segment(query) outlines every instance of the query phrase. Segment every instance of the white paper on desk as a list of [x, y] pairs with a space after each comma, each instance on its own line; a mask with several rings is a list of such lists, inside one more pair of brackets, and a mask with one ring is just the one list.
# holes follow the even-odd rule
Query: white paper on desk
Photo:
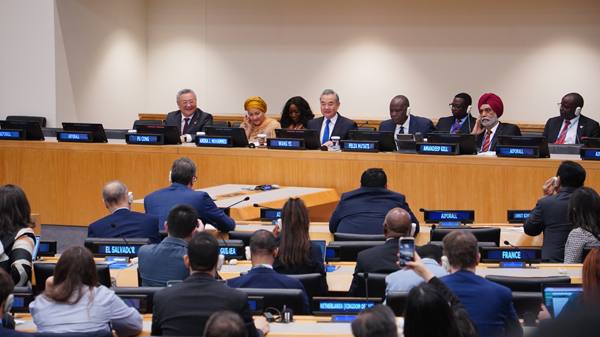
[[488, 151], [486, 152], [481, 152], [476, 155], [481, 156], [489, 156], [494, 157], [496, 156], [496, 152], [494, 151]]
[[506, 228], [505, 228], [500, 229], [504, 232], [524, 232], [524, 231], [523, 227], [508, 227]]
[[205, 230], [216, 230], [216, 229], [213, 225], [209, 224], [205, 224]]
[[25, 323], [25, 321], [23, 320], [14, 319], [15, 325], [20, 325]]

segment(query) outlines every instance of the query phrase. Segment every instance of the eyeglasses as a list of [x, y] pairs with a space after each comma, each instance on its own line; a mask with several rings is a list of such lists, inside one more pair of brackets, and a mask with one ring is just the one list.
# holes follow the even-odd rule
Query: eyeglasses
[[459, 104], [456, 105], [452, 104], [449, 104], [449, 107], [452, 108], [460, 109], [464, 106], [461, 105], [457, 105]]
[[569, 109], [569, 108], [561, 103], [557, 103], [557, 106], [560, 108]]
[[182, 105], [193, 104], [195, 103], [195, 100], [191, 100], [187, 101], [179, 101]]

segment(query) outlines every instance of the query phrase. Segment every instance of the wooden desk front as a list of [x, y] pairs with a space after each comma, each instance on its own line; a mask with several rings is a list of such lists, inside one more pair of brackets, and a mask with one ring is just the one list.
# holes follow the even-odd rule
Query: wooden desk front
[[[198, 180], [193, 188], [199, 188], [229, 184], [245, 184], [249, 185], [272, 184], [303, 187], [332, 188], [339, 194], [358, 188], [362, 171], [372, 167], [382, 167], [387, 174], [389, 189], [405, 194], [412, 209], [421, 221], [423, 216], [417, 209], [474, 209], [476, 222], [499, 223], [506, 222], [506, 209], [532, 209], [541, 195], [541, 187], [548, 178], [554, 175], [563, 158], [578, 160], [578, 156], [556, 155], [551, 159], [512, 159], [477, 156], [458, 156], [454, 157], [388, 153], [364, 153], [276, 150], [237, 148], [199, 148], [192, 144], [177, 146], [159, 146], [127, 145], [122, 141], [110, 140], [109, 144], [58, 143], [51, 137], [44, 141], [0, 141], [0, 184], [12, 183], [21, 186], [27, 194], [33, 212], [44, 214], [44, 224], [74, 225], [85, 226], [108, 214], [102, 202], [101, 193], [104, 184], [115, 179], [123, 181], [138, 199], [154, 191], [169, 185], [168, 173], [174, 160], [183, 156], [191, 158], [198, 166]], [[587, 171], [586, 185], [600, 191], [600, 162], [579, 161]]]

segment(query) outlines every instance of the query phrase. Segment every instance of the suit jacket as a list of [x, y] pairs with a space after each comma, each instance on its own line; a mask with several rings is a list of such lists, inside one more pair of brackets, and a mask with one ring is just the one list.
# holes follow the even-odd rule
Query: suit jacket
[[369, 188], [363, 187], [343, 194], [330, 219], [329, 228], [331, 233], [340, 232], [344, 233], [367, 234], [383, 234], [383, 224], [385, 217], [390, 210], [396, 207], [402, 208], [410, 214], [412, 221], [417, 224], [415, 235], [419, 230], [419, 222], [412, 212], [403, 195], [384, 188]]
[[[158, 216], [131, 211], [127, 209], [117, 209], [114, 213], [96, 221], [89, 225], [88, 230], [88, 237], [113, 238], [117, 238], [122, 236], [126, 238], [150, 238], [152, 243], [160, 243], [159, 226]], [[116, 229], [111, 227], [114, 222]]]
[[155, 293], [153, 300], [154, 304], [151, 333], [153, 335], [186, 336], [202, 336], [208, 319], [214, 312], [226, 310], [234, 312], [240, 315], [245, 323], [250, 337], [263, 336], [255, 328], [250, 308], [246, 294], [238, 290], [229, 287], [215, 280], [211, 275], [203, 273], [196, 273], [191, 275], [183, 282], [164, 289]]
[[305, 313], [293, 313], [296, 314], [310, 315], [311, 311], [308, 299], [303, 285], [300, 280], [289, 277], [278, 273], [271, 268], [263, 267], [254, 267], [245, 275], [227, 280], [227, 285], [233, 288], [255, 288], [268, 289], [272, 288], [276, 289], [280, 288], [285, 289], [301, 289], [304, 293]]
[[524, 222], [524, 231], [527, 235], [536, 236], [543, 232], [544, 236], [542, 247], [542, 262], [561, 263], [564, 261], [564, 247], [572, 227], [568, 217], [568, 206], [569, 198], [576, 189], [572, 187], [562, 187], [557, 194], [547, 197], [539, 199], [535, 207], [528, 218]]
[[[509, 135], [510, 136], [521, 136], [520, 128], [516, 125], [508, 123], [504, 123], [500, 122], [494, 134], [490, 145], [489, 150], [495, 150], [496, 146], [499, 141], [499, 136]], [[484, 136], [488, 130], [484, 130], [484, 132], [476, 136], [476, 143], [479, 149], [482, 145]]]
[[355, 296], [358, 289], [358, 278], [357, 274], [362, 272], [390, 274], [399, 270], [399, 266], [395, 263], [399, 260], [397, 256], [399, 238], [390, 238], [382, 245], [367, 249], [358, 253], [353, 279], [349, 291], [349, 296]]
[[[425, 138], [427, 134], [435, 131], [432, 121], [426, 118], [413, 115], [410, 115], [410, 121], [408, 131], [409, 134], [414, 134], [420, 132]], [[379, 131], [395, 131], [396, 125], [392, 119], [388, 119], [380, 124]]]
[[[213, 117], [212, 115], [197, 108], [188, 125], [187, 134], [194, 136], [197, 132], [204, 131], [204, 127], [213, 125]], [[168, 112], [165, 122], [166, 125], [172, 125], [177, 126], [181, 134], [182, 130], [181, 128], [182, 114], [180, 110]]]
[[7, 337], [32, 337], [36, 336], [36, 335], [29, 333], [18, 331], [12, 329], [8, 329], [0, 325], [0, 336]]
[[157, 244], [141, 246], [138, 252], [139, 265], [138, 270], [142, 283], [142, 287], [167, 287], [167, 281], [174, 280], [184, 280], [189, 277], [190, 271], [183, 261], [183, 256], [187, 254], [187, 245], [183, 240], [173, 237], [166, 237], [161, 243]]
[[[339, 136], [341, 140], [350, 139], [349, 131], [357, 129], [357, 125], [354, 121], [344, 117], [337, 113], [338, 118], [330, 136]], [[325, 117], [320, 117], [308, 121], [308, 125], [307, 129], [311, 129], [318, 130], [319, 135], [321, 132], [322, 125]]]
[[321, 282], [321, 295], [326, 296], [328, 292], [327, 276], [325, 271], [323, 253], [320, 246], [312, 241], [311, 244], [310, 256], [311, 264], [307, 265], [297, 265], [285, 267], [282, 263], [277, 256], [273, 264], [273, 269], [277, 272], [281, 274], [293, 274], [291, 275], [303, 274], [318, 273], [322, 275]]
[[512, 299], [512, 293], [508, 288], [490, 281], [469, 271], [462, 270], [440, 278], [458, 297], [477, 326], [479, 332], [482, 337], [495, 336], [514, 336], [518, 337], [523, 335], [522, 328], [513, 306]]
[[[581, 115], [579, 121], [577, 132], [577, 143], [582, 143], [581, 139], [585, 137], [600, 137], [600, 126], [598, 122], [585, 116]], [[548, 119], [545, 125], [544, 130], [542, 135], [547, 138], [548, 143], [554, 143], [557, 139], [563, 122], [563, 118], [559, 116]]]
[[187, 204], [193, 206], [197, 211], [199, 216], [204, 222], [212, 225], [222, 232], [228, 232], [235, 229], [235, 221], [229, 217], [221, 210], [217, 207], [209, 195], [205, 192], [199, 191], [195, 191], [180, 183], [174, 183], [170, 186], [159, 190], [147, 195], [144, 199], [145, 212], [151, 214], [158, 216], [160, 229], [164, 229], [164, 224], [167, 218], [168, 213], [173, 206], [180, 204]]
[[[436, 131], [449, 133], [452, 127], [456, 120], [452, 115], [448, 117], [444, 117], [439, 119], [436, 126]], [[469, 113], [467, 120], [463, 123], [459, 129], [458, 133], [463, 133], [467, 134], [471, 133], [471, 132], [474, 127], [476, 123], [476, 119]]]

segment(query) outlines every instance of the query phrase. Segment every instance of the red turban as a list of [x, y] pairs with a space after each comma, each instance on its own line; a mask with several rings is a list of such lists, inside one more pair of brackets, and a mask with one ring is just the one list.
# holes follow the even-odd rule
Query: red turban
[[503, 108], [503, 103], [501, 99], [496, 94], [490, 93], [484, 93], [479, 100], [478, 104], [478, 108], [479, 108], [484, 104], [488, 104], [492, 109], [495, 113], [498, 118], [502, 116], [504, 107]]

